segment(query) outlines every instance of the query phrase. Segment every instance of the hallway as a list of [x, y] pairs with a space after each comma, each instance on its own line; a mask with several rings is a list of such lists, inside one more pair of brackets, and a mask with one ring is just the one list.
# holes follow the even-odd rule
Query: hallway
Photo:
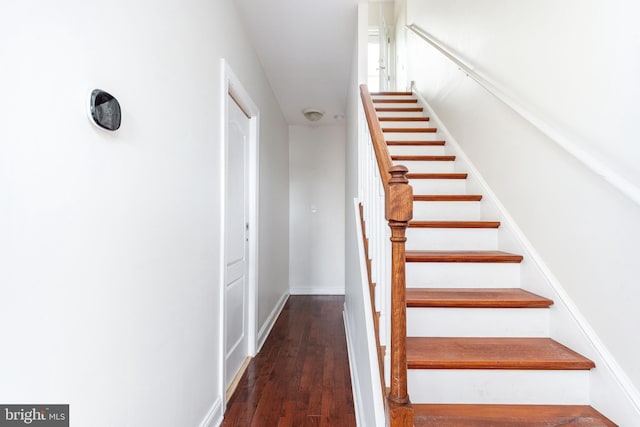
[[282, 312], [261, 351], [250, 363], [229, 403], [222, 426], [293, 426], [298, 427], [317, 426], [347, 427], [356, 425], [342, 311], [343, 311], [344, 296], [290, 296]]

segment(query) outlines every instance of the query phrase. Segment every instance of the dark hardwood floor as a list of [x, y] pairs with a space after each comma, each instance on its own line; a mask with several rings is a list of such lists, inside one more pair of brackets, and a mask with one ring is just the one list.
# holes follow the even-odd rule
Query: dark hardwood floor
[[291, 296], [285, 306], [272, 331], [259, 354], [251, 361], [228, 405], [222, 426], [282, 427], [287, 426], [295, 427], [318, 426], [347, 427], [356, 425], [342, 312], [344, 296]]

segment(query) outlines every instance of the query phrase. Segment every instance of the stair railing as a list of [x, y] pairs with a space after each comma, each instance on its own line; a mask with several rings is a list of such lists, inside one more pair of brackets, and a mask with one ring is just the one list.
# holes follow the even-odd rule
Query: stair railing
[[413, 23], [405, 27], [430, 45], [461, 69], [466, 76], [472, 79], [492, 95], [514, 111], [572, 156], [597, 175], [603, 178], [619, 191], [640, 206], [640, 188], [589, 152], [581, 148], [579, 144], [575, 143], [542, 118], [532, 112], [530, 108], [526, 107], [486, 78], [481, 75], [457, 56], [441, 42], [419, 26]]
[[413, 411], [408, 394], [407, 383], [406, 326], [406, 298], [405, 255], [406, 229], [413, 213], [413, 189], [408, 183], [406, 166], [393, 165], [376, 112], [374, 104], [366, 85], [360, 85], [360, 91], [362, 101], [361, 120], [362, 125], [359, 131], [359, 196], [362, 201], [371, 261], [371, 270], [372, 282], [376, 283], [376, 311], [381, 312], [380, 325], [388, 325], [390, 340], [386, 339], [386, 327], [380, 327], [380, 343], [389, 343], [390, 350], [389, 373], [389, 392], [386, 397], [387, 411], [391, 427], [413, 427]]

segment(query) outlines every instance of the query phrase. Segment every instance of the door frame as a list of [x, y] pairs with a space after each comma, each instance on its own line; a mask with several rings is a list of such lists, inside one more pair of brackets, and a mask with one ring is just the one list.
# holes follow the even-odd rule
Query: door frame
[[225, 379], [226, 367], [226, 330], [225, 265], [225, 223], [226, 183], [227, 162], [226, 158], [228, 146], [227, 122], [229, 118], [229, 97], [233, 98], [247, 116], [250, 122], [248, 149], [248, 213], [249, 231], [248, 254], [249, 260], [247, 270], [248, 275], [246, 312], [247, 326], [248, 356], [254, 357], [256, 352], [257, 308], [257, 300], [259, 232], [258, 216], [259, 196], [258, 188], [259, 166], [259, 124], [260, 114], [258, 108], [225, 59], [221, 59], [222, 92], [220, 97], [221, 125], [221, 151], [220, 186], [221, 194], [220, 213], [221, 217], [220, 226], [220, 290], [219, 294], [220, 304], [219, 316], [221, 341], [219, 370], [220, 380], [220, 389], [223, 405], [226, 410], [226, 383]]

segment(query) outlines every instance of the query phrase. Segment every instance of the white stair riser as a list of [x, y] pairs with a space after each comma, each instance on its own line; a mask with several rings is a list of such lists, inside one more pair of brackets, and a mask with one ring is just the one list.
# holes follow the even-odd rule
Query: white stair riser
[[444, 146], [419, 146], [388, 146], [388, 148], [390, 155], [445, 155], [445, 151]]
[[388, 102], [380, 103], [374, 102], [374, 107], [379, 108], [377, 107], [392, 108], [410, 108], [420, 107], [422, 106], [418, 103], [401, 103], [403, 102], [397, 103], [392, 103]]
[[413, 220], [418, 221], [422, 220], [426, 221], [433, 220], [464, 220], [468, 221], [479, 220], [481, 216], [480, 202], [414, 202], [413, 207]]
[[439, 194], [466, 194], [466, 179], [412, 179], [408, 182], [413, 188], [414, 194], [436, 195]]
[[385, 121], [380, 121], [381, 128], [430, 128], [435, 126], [429, 121], [423, 121], [425, 120], [417, 121], [389, 121], [383, 120]]
[[424, 161], [402, 160], [394, 160], [393, 163], [395, 165], [403, 165], [407, 167], [410, 173], [450, 173], [454, 172], [454, 161]]
[[419, 370], [409, 369], [408, 374], [408, 390], [412, 403], [490, 404], [563, 404], [582, 405], [589, 404], [589, 371], [580, 371], [490, 370]]
[[396, 94], [372, 94], [370, 95], [373, 100], [380, 99], [417, 99], [412, 95], [414, 94], [404, 94], [400, 95]]
[[442, 140], [436, 132], [383, 132], [384, 137], [385, 141], [431, 141]]
[[501, 288], [515, 288], [520, 287], [520, 264], [516, 263], [450, 263], [438, 262], [434, 263], [418, 262], [406, 262], [406, 279], [407, 287], [438, 287], [461, 288], [468, 287], [475, 288], [490, 287]]
[[496, 250], [498, 246], [498, 238], [497, 229], [451, 228], [408, 228], [406, 232], [407, 239], [406, 246], [406, 250]]
[[418, 337], [424, 336], [435, 337], [549, 337], [549, 309], [543, 308], [407, 308], [407, 336]]
[[412, 112], [394, 111], [384, 112], [386, 111], [384, 111], [378, 111], [377, 113], [378, 117], [426, 117], [426, 113], [419, 111]]

